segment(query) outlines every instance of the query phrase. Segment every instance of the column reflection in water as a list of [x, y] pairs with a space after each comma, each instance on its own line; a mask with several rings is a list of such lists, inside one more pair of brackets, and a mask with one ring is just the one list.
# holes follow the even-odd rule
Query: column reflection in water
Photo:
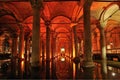
[[75, 70], [76, 72], [75, 65], [73, 62], [73, 78], [74, 80], [76, 75], [74, 74], [76, 73]]
[[95, 65], [94, 75], [94, 79], [102, 79], [101, 69], [101, 65], [97, 63], [95, 64], [96, 66]]
[[51, 74], [51, 78], [53, 79], [57, 79], [56, 74], [56, 59], [53, 59], [52, 61]]
[[12, 56], [11, 61], [11, 72], [10, 76], [11, 78], [15, 78], [16, 76], [16, 58], [13, 58]]
[[101, 64], [99, 63], [94, 64], [96, 65], [94, 72], [94, 79], [108, 79], [108, 73], [106, 72], [107, 68], [108, 67], [104, 65], [107, 65], [102, 63]]
[[84, 74], [83, 78], [86, 79], [93, 79], [93, 76], [94, 72], [93, 74], [94, 68], [92, 67], [88, 68], [90, 67], [84, 67], [83, 72], [84, 70]]
[[101, 72], [103, 79], [107, 79], [107, 64], [106, 60], [102, 60], [101, 67]]
[[18, 67], [19, 71], [18, 69], [18, 76], [19, 78], [23, 78], [24, 66], [24, 61], [23, 60], [18, 63], [19, 64]]
[[71, 79], [72, 74], [71, 67], [69, 64], [70, 64], [67, 58], [64, 59], [66, 60], [61, 60], [61, 58], [59, 58], [56, 62], [56, 73], [57, 79]]
[[23, 74], [24, 68], [24, 61], [21, 61], [21, 68]]

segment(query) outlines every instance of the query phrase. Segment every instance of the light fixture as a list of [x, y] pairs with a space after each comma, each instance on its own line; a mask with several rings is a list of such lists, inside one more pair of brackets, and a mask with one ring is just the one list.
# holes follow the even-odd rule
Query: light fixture
[[117, 74], [114, 72], [112, 72], [112, 76], [115, 76]]
[[61, 52], [65, 52], [65, 48], [61, 48]]
[[60, 60], [62, 61], [65, 61], [65, 58], [63, 57], [62, 56]]

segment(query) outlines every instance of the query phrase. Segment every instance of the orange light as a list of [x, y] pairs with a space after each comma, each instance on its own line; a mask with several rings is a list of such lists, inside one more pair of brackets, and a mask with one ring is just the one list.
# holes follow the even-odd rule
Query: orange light
[[23, 72], [24, 70], [24, 61], [21, 62], [21, 68]]
[[61, 57], [61, 61], [65, 61], [65, 58], [63, 57]]
[[111, 49], [111, 45], [107, 45], [107, 49]]
[[24, 54], [22, 54], [21, 58], [24, 59]]
[[61, 52], [65, 52], [65, 48], [61, 48]]

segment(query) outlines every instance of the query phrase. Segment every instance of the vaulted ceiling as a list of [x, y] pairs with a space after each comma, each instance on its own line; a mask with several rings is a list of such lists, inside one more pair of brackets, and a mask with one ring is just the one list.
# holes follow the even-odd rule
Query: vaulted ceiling
[[[71, 24], [72, 23], [76, 22], [79, 23], [77, 30], [82, 33], [83, 31], [83, 10], [84, 0], [43, 0], [43, 6], [44, 6], [42, 10], [40, 11], [42, 12], [41, 19], [41, 32], [45, 33], [44, 32], [46, 31], [44, 23], [46, 22], [44, 21], [50, 21], [51, 23], [51, 30], [55, 32], [56, 32], [56, 36], [57, 35], [59, 36], [62, 35], [64, 38], [65, 36], [65, 34], [62, 33], [68, 33], [66, 35], [67, 36], [69, 36], [69, 33], [72, 31]], [[18, 33], [19, 33], [19, 23], [22, 23], [25, 28], [25, 30], [26, 34], [31, 32], [32, 28], [33, 16], [33, 11], [30, 3], [29, 0], [0, 0], [0, 31], [1, 35], [4, 31], [6, 31], [10, 33], [12, 32], [13, 34]], [[117, 25], [118, 27], [120, 23], [120, 12], [119, 7], [120, 3], [119, 0], [94, 0], [91, 6], [91, 22], [100, 21], [100, 22], [103, 26], [112, 27]], [[57, 34], [58, 33], [60, 33], [62, 34]]]

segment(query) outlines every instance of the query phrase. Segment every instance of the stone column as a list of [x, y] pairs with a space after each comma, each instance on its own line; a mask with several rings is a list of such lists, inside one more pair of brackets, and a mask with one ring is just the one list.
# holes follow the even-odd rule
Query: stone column
[[45, 23], [46, 27], [46, 79], [50, 79], [50, 22], [48, 21]]
[[[79, 60], [78, 53], [78, 44], [77, 33], [76, 26], [77, 25], [73, 26], [74, 39], [74, 43], [75, 51], [75, 56], [74, 60], [75, 64], [75, 71], [76, 69], [75, 73], [77, 76], [78, 72], [77, 73], [78, 69], [78, 65], [80, 58]], [[77, 80], [77, 77], [76, 78]]]
[[12, 37], [12, 51], [11, 64], [11, 78], [15, 78], [16, 76], [16, 71], [17, 69], [16, 70], [17, 66], [17, 52], [18, 42], [18, 38], [17, 40], [18, 36], [17, 34], [13, 34]]
[[24, 63], [25, 68], [24, 73], [25, 71], [25, 75], [26, 77], [29, 73], [28, 72], [29, 61], [28, 60], [29, 55], [28, 57], [29, 52], [28, 54], [29, 50], [28, 52], [30, 43], [29, 41], [30, 39], [28, 34], [25, 38], [25, 48], [24, 61], [25, 65]]
[[90, 19], [90, 8], [92, 1], [93, 0], [85, 0], [84, 7], [83, 6], [84, 10], [83, 8], [84, 15], [83, 13], [84, 19], [84, 58], [83, 67], [94, 67], [94, 64], [92, 58], [92, 47], [91, 36], [91, 32]]
[[19, 23], [18, 25], [20, 30], [19, 39], [19, 46], [18, 59], [18, 74], [19, 78], [23, 78], [22, 77], [23, 73], [22, 75], [23, 71], [21, 64], [22, 60], [24, 57], [24, 29], [23, 24]]
[[[71, 36], [70, 41], [70, 57], [73, 58], [73, 41]], [[71, 35], [72, 37], [72, 34]]]
[[75, 57], [78, 57], [78, 42], [77, 33], [76, 26], [73, 26], [74, 39], [75, 49]]
[[104, 28], [99, 25], [97, 26], [99, 26], [100, 34], [100, 46], [102, 57], [102, 67], [101, 65], [102, 69], [101, 67], [102, 70], [101, 70], [104, 75], [107, 75], [107, 61], [106, 52], [106, 48], [105, 35]]
[[40, 14], [42, 7], [42, 0], [30, 0], [33, 11], [33, 20], [32, 35], [32, 46], [31, 61], [32, 75], [33, 78], [40, 78], [40, 74], [39, 73], [41, 68], [39, 67], [41, 66], [40, 61], [40, 16], [41, 12]]
[[56, 47], [56, 39], [53, 31], [51, 34], [52, 35], [51, 44], [52, 56], [51, 68], [52, 70], [51, 71], [51, 75], [52, 77], [50, 78], [55, 79], [56, 79], [56, 73], [55, 60]]
[[21, 23], [19, 24], [18, 25], [20, 29], [19, 40], [19, 57], [20, 59], [24, 58], [24, 36], [25, 32], [24, 34], [24, 28], [22, 24]]
[[42, 43], [41, 42], [42, 54], [42, 70], [46, 69], [45, 68], [45, 63], [44, 65], [45, 61], [44, 63], [45, 59], [45, 44], [43, 40], [41, 41]]

